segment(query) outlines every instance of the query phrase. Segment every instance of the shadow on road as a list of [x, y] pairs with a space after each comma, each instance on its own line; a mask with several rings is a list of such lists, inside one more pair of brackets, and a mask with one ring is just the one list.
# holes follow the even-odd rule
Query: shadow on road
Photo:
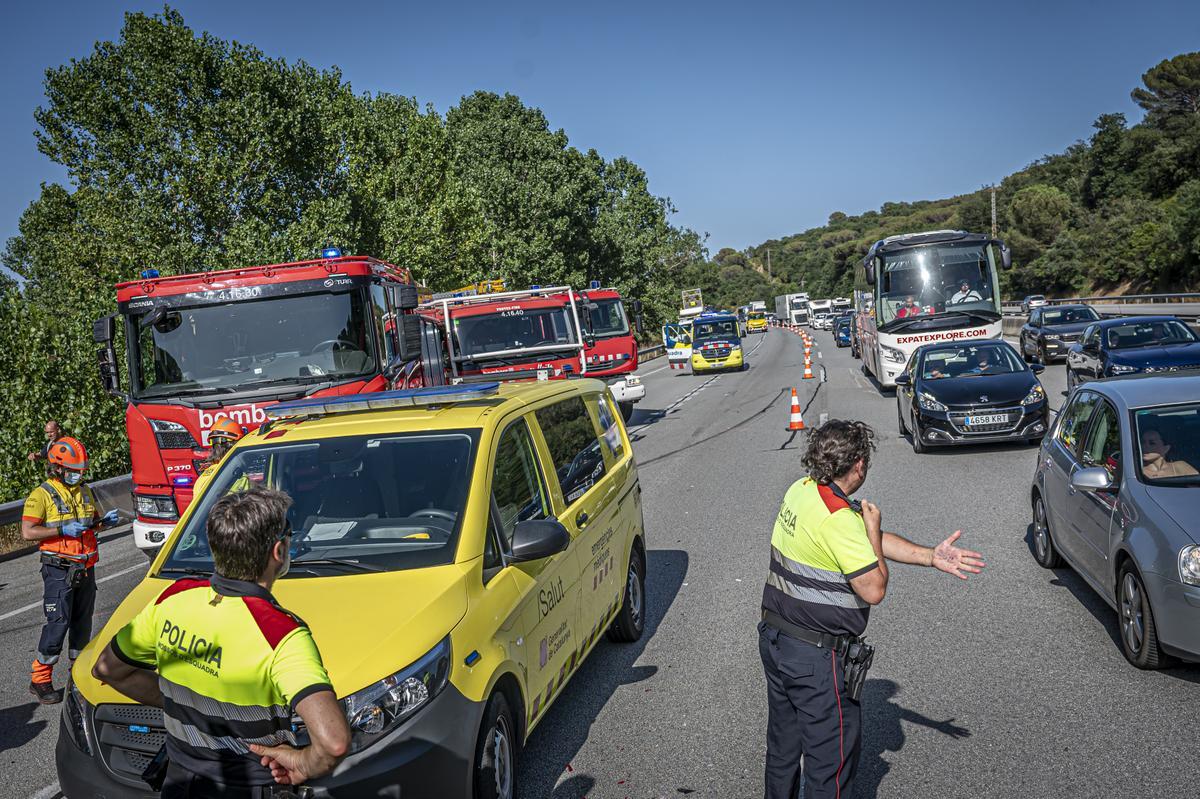
[[38, 707], [36, 702], [23, 704], [0, 710], [0, 752], [19, 748], [32, 741], [39, 736], [47, 725], [45, 720], [33, 721], [33, 714]]
[[639, 641], [631, 644], [616, 644], [606, 640], [597, 646], [561, 694], [530, 738], [521, 765], [516, 795], [560, 799], [581, 799], [595, 791], [596, 783], [592, 776], [573, 774], [555, 789], [559, 776], [569, 771], [571, 762], [587, 740], [593, 722], [612, 696], [619, 688], [646, 680], [658, 672], [658, 665], [635, 665], [664, 618], [685, 579], [688, 568], [688, 554], [680, 550], [650, 550], [647, 554], [647, 615], [645, 629]]
[[[1122, 646], [1120, 628], [1117, 613], [1092, 587], [1069, 566], [1052, 570], [1055, 578], [1049, 581], [1051, 585], [1066, 588], [1083, 607], [1090, 612], [1101, 625], [1110, 638], [1117, 653], [1120, 654]], [[1182, 663], [1176, 660], [1168, 660], [1170, 667], [1159, 669], [1159, 673], [1181, 680], [1194, 683], [1200, 683], [1200, 666]], [[1025, 540], [1032, 556], [1034, 546], [1032, 525], [1027, 528]]]
[[865, 799], [879, 795], [880, 785], [891, 766], [883, 757], [883, 752], [899, 752], [905, 744], [906, 735], [901, 722], [923, 726], [954, 739], [968, 738], [972, 733], [965, 727], [954, 724], [953, 718], [942, 721], [935, 720], [903, 707], [892, 699], [901, 691], [894, 681], [883, 679], [868, 679], [864, 686], [862, 702], [863, 712], [862, 725], [863, 733], [859, 766], [855, 781], [855, 795]]

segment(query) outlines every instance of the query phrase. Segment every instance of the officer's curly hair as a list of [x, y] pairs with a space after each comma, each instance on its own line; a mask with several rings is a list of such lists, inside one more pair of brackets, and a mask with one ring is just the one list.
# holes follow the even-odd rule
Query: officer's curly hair
[[807, 449], [801, 461], [808, 470], [811, 477], [822, 484], [828, 485], [836, 478], [846, 474], [860, 459], [869, 467], [871, 452], [876, 448], [873, 428], [859, 421], [833, 419], [810, 433]]
[[218, 500], [209, 512], [206, 526], [209, 543], [217, 573], [227, 578], [248, 581], [257, 581], [264, 573], [274, 544], [286, 524], [291, 499], [285, 492], [256, 486], [244, 491], [230, 493]]

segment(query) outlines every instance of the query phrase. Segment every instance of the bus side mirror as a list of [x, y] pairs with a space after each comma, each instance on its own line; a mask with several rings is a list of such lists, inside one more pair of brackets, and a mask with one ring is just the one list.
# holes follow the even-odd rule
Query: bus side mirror
[[874, 286], [876, 281], [876, 269], [875, 258], [864, 262], [864, 274], [865, 280], [868, 285]]
[[1003, 268], [1007, 269], [1011, 268], [1012, 260], [1011, 251], [1009, 247], [1001, 241], [1000, 244], [1001, 257]]

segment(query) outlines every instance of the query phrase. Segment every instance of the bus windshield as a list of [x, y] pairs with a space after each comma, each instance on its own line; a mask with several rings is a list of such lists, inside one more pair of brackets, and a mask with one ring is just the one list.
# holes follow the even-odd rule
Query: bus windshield
[[257, 384], [303, 383], [370, 376], [377, 368], [370, 310], [363, 291], [264, 298], [259, 300], [178, 308], [153, 308], [147, 313], [129, 318], [135, 334], [130, 360], [135, 396], [142, 399], [220, 392], [253, 388]]
[[951, 242], [908, 248], [892, 253], [884, 253], [881, 272], [876, 282], [876, 307], [881, 326], [906, 318], [950, 314], [958, 312], [984, 316], [992, 321], [1000, 317], [994, 248], [980, 243], [955, 243]]

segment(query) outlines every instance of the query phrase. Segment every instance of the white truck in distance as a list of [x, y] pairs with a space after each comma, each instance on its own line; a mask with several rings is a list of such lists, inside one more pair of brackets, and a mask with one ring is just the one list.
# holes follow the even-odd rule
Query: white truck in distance
[[793, 293], [775, 297], [776, 316], [781, 324], [800, 325], [806, 325], [809, 321], [808, 293]]

